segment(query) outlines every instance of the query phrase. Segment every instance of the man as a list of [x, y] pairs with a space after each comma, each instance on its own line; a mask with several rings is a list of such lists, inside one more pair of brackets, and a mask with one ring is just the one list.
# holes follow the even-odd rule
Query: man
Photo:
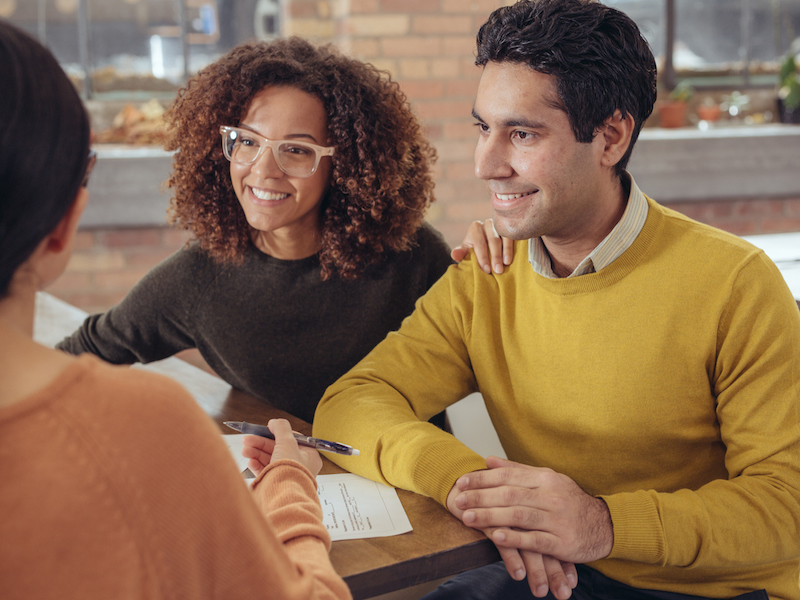
[[[477, 123], [476, 174], [487, 182], [499, 234], [516, 239], [516, 259], [503, 275], [485, 276], [473, 259], [453, 267], [419, 302], [413, 315], [326, 393], [315, 414], [314, 435], [356, 445], [362, 456], [335, 458], [347, 470], [436, 498], [467, 525], [486, 531], [506, 561], [456, 578], [433, 596], [459, 598], [569, 597], [606, 598], [800, 598], [800, 313], [778, 270], [762, 252], [738, 238], [687, 219], [644, 196], [625, 169], [637, 135], [654, 104], [656, 79], [654, 58], [634, 23], [620, 12], [586, 0], [530, 0], [494, 12], [478, 34], [477, 64], [483, 69], [473, 113]], [[424, 421], [475, 390], [480, 391], [509, 460], [481, 457]]]

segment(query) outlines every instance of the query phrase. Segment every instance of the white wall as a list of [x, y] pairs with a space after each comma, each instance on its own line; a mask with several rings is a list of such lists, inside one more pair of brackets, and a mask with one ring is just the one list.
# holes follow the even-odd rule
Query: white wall
[[448, 408], [447, 413], [453, 433], [456, 437], [474, 451], [485, 457], [493, 455], [505, 458], [506, 457], [490, 419], [481, 394], [474, 393]]

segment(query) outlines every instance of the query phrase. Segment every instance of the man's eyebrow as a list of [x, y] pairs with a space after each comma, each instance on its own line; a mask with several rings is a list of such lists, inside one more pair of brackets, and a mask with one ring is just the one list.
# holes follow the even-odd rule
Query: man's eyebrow
[[[520, 117], [516, 117], [505, 121], [501, 124], [504, 127], [522, 127], [530, 129], [544, 129], [547, 127], [544, 123], [537, 121], [533, 121]], [[483, 123], [485, 122], [473, 107], [472, 114], [473, 118]]]

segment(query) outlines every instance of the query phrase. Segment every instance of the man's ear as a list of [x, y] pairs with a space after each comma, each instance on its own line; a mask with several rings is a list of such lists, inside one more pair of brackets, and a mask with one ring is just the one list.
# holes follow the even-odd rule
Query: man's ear
[[72, 246], [73, 241], [77, 231], [78, 224], [88, 202], [89, 195], [87, 188], [81, 187], [78, 192], [72, 204], [65, 214], [53, 230], [48, 236], [45, 241], [45, 251], [57, 254]]
[[608, 167], [613, 167], [620, 161], [627, 151], [630, 146], [632, 134], [635, 124], [634, 118], [628, 113], [624, 118], [620, 110], [616, 110], [614, 114], [603, 125], [600, 132], [604, 140], [604, 149], [601, 161], [602, 165]]

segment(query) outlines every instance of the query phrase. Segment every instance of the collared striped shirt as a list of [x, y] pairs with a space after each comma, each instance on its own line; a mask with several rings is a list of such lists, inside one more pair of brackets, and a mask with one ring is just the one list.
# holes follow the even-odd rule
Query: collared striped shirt
[[[609, 265], [628, 249], [642, 230], [648, 214], [648, 205], [647, 200], [630, 175], [626, 173], [630, 183], [630, 193], [624, 213], [619, 221], [612, 230], [590, 254], [585, 257], [568, 277], [574, 277], [596, 272]], [[552, 270], [551, 258], [541, 238], [530, 238], [528, 258], [535, 272], [547, 278], [558, 278]]]

